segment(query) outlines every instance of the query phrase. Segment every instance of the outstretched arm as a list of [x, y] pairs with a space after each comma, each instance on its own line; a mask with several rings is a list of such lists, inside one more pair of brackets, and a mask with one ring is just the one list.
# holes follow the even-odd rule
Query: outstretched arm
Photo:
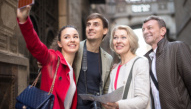
[[25, 40], [27, 47], [30, 52], [38, 61], [44, 65], [47, 63], [48, 63], [48, 58], [49, 54], [48, 49], [40, 40], [36, 32], [33, 27], [33, 25], [29, 17], [28, 17], [30, 13], [31, 8], [32, 7], [28, 5], [27, 7], [21, 9], [17, 9], [17, 18], [19, 25], [21, 31]]

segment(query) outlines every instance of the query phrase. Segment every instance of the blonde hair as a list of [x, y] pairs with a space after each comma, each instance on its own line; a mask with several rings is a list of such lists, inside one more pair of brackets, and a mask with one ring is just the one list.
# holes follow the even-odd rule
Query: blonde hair
[[138, 37], [137, 36], [129, 26], [123, 25], [117, 25], [119, 26], [115, 26], [112, 31], [111, 34], [110, 42], [110, 46], [111, 50], [115, 51], [114, 50], [113, 39], [115, 32], [115, 31], [120, 29], [121, 30], [125, 30], [127, 33], [128, 37], [127, 37], [129, 41], [130, 46], [130, 50], [134, 55], [136, 51], [139, 46], [138, 43]]

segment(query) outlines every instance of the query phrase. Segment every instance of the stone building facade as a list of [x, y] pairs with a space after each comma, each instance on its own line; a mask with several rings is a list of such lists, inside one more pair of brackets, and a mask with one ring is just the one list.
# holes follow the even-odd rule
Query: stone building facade
[[179, 40], [186, 42], [190, 47], [191, 49], [191, 37], [190, 33], [191, 29], [191, 0], [174, 0], [175, 8], [176, 6], [175, 11], [176, 27], [177, 30], [176, 39]]
[[[37, 63], [36, 59], [33, 58], [26, 48], [24, 39], [21, 33], [16, 20], [17, 0], [0, 0], [0, 109], [14, 109], [15, 104], [17, 95], [21, 93], [27, 86], [33, 82], [37, 75], [37, 69], [38, 71]], [[30, 13], [30, 17], [33, 23], [34, 27], [42, 42], [49, 47], [53, 41], [56, 36], [58, 31], [62, 26], [67, 25], [73, 25], [77, 27], [80, 34], [80, 38], [84, 40], [84, 35], [82, 36], [84, 28], [84, 24], [82, 25], [84, 21], [86, 16], [90, 13], [90, 4], [89, 0], [36, 0], [32, 8]], [[41, 86], [38, 82], [37, 87]]]
[[[134, 3], [124, 3], [125, 0], [36, 0], [30, 14], [30, 17], [33, 23], [34, 27], [38, 34], [41, 41], [49, 47], [56, 36], [59, 29], [65, 25], [75, 25], [79, 32], [81, 40], [86, 39], [85, 32], [85, 22], [86, 18], [90, 13], [94, 12], [98, 12], [104, 15], [109, 20], [110, 24], [110, 29], [117, 24], [125, 24], [130, 26], [133, 28], [141, 27], [142, 22], [147, 16], [152, 14], [159, 15], [163, 17], [167, 23], [167, 26], [169, 30], [169, 34], [168, 38], [172, 40], [180, 40], [186, 42], [191, 48], [191, 38], [189, 33], [191, 29], [191, 0], [159, 0], [156, 2], [147, 2], [142, 9], [146, 6], [150, 5], [150, 11], [142, 12], [138, 13], [132, 12], [132, 5], [141, 5], [141, 3], [136, 4]], [[23, 89], [33, 82], [35, 77], [36, 77], [38, 68], [35, 59], [31, 55], [26, 48], [25, 43], [19, 28], [16, 20], [17, 0], [0, 0], [0, 109], [13, 109], [16, 101], [16, 96], [23, 91]], [[110, 34], [105, 37], [103, 44], [102, 42], [102, 47], [111, 54], [114, 55], [110, 50], [109, 44]], [[152, 1], [156, 1], [158, 0], [150, 0]], [[39, 84], [36, 85], [39, 87]]]
[[18, 93], [20, 93], [27, 85], [29, 74], [29, 60], [24, 56], [25, 52], [25, 51], [22, 50], [22, 45], [23, 47], [24, 43], [20, 43], [21, 34], [19, 33], [18, 24], [17, 26], [16, 16], [17, 0], [1, 0], [0, 3], [0, 108], [3, 109], [14, 109], [15, 99]]

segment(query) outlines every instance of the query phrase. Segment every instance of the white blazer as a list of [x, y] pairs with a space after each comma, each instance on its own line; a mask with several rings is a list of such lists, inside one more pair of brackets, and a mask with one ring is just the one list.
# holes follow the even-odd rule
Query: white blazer
[[[119, 109], [151, 109], [150, 98], [150, 86], [149, 69], [149, 65], [148, 60], [144, 57], [140, 57], [135, 63], [133, 67], [132, 74], [132, 80], [130, 85], [129, 90], [127, 97], [127, 99], [121, 100], [118, 101], [119, 107]], [[130, 70], [135, 59], [139, 57], [137, 55], [136, 57], [132, 59], [127, 63], [122, 66], [121, 65], [120, 71], [118, 76], [117, 87], [118, 88], [126, 85], [126, 82], [130, 72]], [[109, 93], [115, 90], [114, 85], [115, 80], [117, 71], [119, 64], [111, 71], [110, 78]]]

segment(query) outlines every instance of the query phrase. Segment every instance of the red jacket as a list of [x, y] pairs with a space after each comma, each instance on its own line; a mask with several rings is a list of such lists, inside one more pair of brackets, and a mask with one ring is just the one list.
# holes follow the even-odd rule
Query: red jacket
[[[70, 84], [69, 72], [69, 68], [67, 64], [65, 59], [60, 51], [57, 51], [49, 49], [41, 42], [38, 36], [33, 27], [33, 25], [29, 17], [26, 22], [27, 23], [21, 24], [19, 24], [20, 28], [26, 42], [27, 47], [30, 52], [42, 65], [43, 66], [41, 72], [42, 70], [41, 83], [41, 89], [48, 92], [51, 86], [53, 78], [55, 72], [58, 59], [59, 56], [60, 58], [60, 63], [58, 69], [54, 87], [53, 92], [54, 97], [55, 97], [53, 109], [64, 109], [64, 103]], [[75, 90], [75, 92], [71, 109], [76, 109], [77, 103], [77, 93]], [[75, 76], [74, 79], [75, 81]]]

